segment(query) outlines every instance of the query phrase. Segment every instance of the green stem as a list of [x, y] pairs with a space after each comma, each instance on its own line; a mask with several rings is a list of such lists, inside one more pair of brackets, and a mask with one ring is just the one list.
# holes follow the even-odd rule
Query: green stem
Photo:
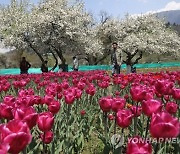
[[[135, 115], [134, 122], [134, 134], [137, 135], [137, 120], [138, 122], [137, 116], [136, 117]], [[138, 108], [138, 103], [137, 101], [136, 108], [136, 116], [137, 114]]]
[[164, 146], [165, 146], [164, 151], [165, 154], [167, 153], [167, 143], [165, 141]]
[[45, 154], [46, 149], [44, 148], [46, 148], [45, 145], [44, 140], [45, 142], [45, 133], [44, 131], [43, 138], [43, 154]]
[[107, 138], [107, 127], [108, 129], [107, 123], [107, 119], [108, 121], [107, 116], [107, 112], [104, 112], [104, 122], [105, 134], [106, 140]]
[[149, 128], [150, 118], [151, 117], [148, 117], [147, 122], [146, 128], [145, 139], [146, 140]]
[[27, 154], [26, 147], [22, 152], [23, 154]]
[[[124, 129], [122, 129], [121, 134], [122, 134], [121, 137], [125, 136], [124, 135]], [[123, 145], [120, 150], [120, 154], [123, 154]]]
[[142, 125], [142, 129], [141, 136], [143, 136], [144, 128], [144, 124], [143, 126], [144, 122], [144, 117], [145, 117], [143, 113], [142, 118], [142, 123], [143, 121]]
[[92, 105], [92, 96], [90, 96], [89, 100], [89, 104]]
[[78, 105], [79, 101], [77, 99], [76, 101], [75, 104], [76, 102], [75, 107], [75, 112], [77, 116], [78, 110]]
[[117, 120], [116, 119], [116, 115], [115, 115], [114, 128], [114, 134], [116, 134], [116, 126]]
[[165, 102], [163, 96], [161, 98], [163, 104], [165, 105]]
[[[180, 120], [180, 107], [178, 105], [178, 120]], [[177, 104], [179, 104], [178, 101]]]
[[[71, 112], [70, 114], [71, 109], [71, 105], [68, 105], [67, 103], [67, 123], [66, 127], [67, 125], [66, 136], [67, 140], [71, 141], [70, 140], [70, 134], [69, 136], [70, 132], [70, 127], [68, 126], [72, 125], [70, 123], [70, 116]], [[70, 142], [68, 142], [66, 146], [66, 147], [67, 152], [70, 146]]]
[[154, 149], [154, 154], [157, 154], [159, 148], [159, 144], [157, 143], [156, 142], [155, 151]]

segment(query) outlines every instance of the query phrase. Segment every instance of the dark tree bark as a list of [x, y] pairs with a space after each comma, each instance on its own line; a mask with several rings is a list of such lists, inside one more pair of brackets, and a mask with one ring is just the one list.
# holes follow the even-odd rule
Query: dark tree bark
[[37, 54], [40, 59], [42, 63], [44, 63], [44, 59], [40, 53], [35, 49], [31, 43], [29, 43], [29, 47]]
[[54, 35], [59, 35], [59, 34], [56, 30], [55, 32], [56, 28], [56, 25], [53, 23], [51, 23], [52, 27], [50, 34], [50, 41], [51, 43], [50, 44], [51, 46], [57, 54], [60, 59], [62, 63], [62, 65], [65, 65], [66, 64], [66, 60], [63, 55], [63, 53], [60, 47], [57, 48], [57, 47], [53, 45], [51, 39], [52, 33], [56, 34]]
[[51, 43], [51, 46], [55, 52], [56, 52], [62, 63], [64, 66], [66, 64], [66, 60], [63, 55], [62, 52], [62, 50], [58, 49], [53, 45]]
[[49, 51], [52, 53], [52, 54], [55, 60], [55, 63], [53, 67], [50, 71], [54, 71], [54, 70], [58, 65], [58, 58], [57, 60], [56, 56], [52, 50]]
[[97, 65], [104, 60], [109, 56], [109, 54], [105, 54], [104, 56], [99, 59], [96, 60], [95, 65]]
[[0, 64], [2, 64], [6, 69], [7, 67], [7, 57], [3, 55], [0, 55]]
[[97, 65], [108, 57], [110, 54], [111, 53], [107, 52], [101, 57], [96, 57], [92, 55], [88, 54], [77, 54], [74, 56], [78, 56], [78, 59], [83, 59], [87, 61], [89, 65]]
[[44, 58], [42, 56], [33, 45], [29, 38], [26, 36], [24, 36], [24, 40], [28, 45], [37, 55], [40, 59], [43, 64], [44, 62]]
[[84, 60], [88, 62], [89, 65], [89, 59], [87, 58], [87, 54], [76, 54], [75, 56], [79, 57], [78, 58], [78, 60]]
[[[127, 66], [127, 73], [130, 73], [132, 72], [132, 69], [133, 65], [137, 64], [140, 59], [142, 59], [142, 51], [139, 51], [138, 49], [132, 54], [126, 51], [123, 51], [125, 54], [126, 52], [127, 58], [124, 62], [124, 59], [123, 61]], [[139, 57], [137, 58], [136, 59], [133, 63], [133, 59], [139, 52]], [[131, 68], [130, 72], [129, 72], [128, 68], [129, 70], [129, 66]]]

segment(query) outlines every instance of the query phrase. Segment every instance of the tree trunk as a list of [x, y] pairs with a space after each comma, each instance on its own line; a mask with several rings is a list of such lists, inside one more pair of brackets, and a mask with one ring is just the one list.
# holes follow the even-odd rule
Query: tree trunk
[[132, 73], [131, 66], [132, 65], [127, 65], [127, 72], [125, 73], [129, 74]]
[[51, 45], [51, 46], [57, 54], [61, 61], [64, 66], [66, 64], [66, 60], [63, 55], [61, 49], [57, 49], [55, 46]]
[[24, 36], [24, 41], [27, 42], [29, 47], [37, 54], [40, 59], [43, 64], [44, 62], [44, 60], [42, 56], [36, 49], [32, 44], [28, 37], [26, 36]]
[[99, 64], [101, 62], [109, 56], [109, 54], [105, 54], [103, 57], [97, 60], [96, 59], [95, 65]]
[[[140, 59], [142, 59], [142, 51], [136, 50], [135, 53], [131, 54], [130, 52], [123, 51], [127, 54], [127, 58], [126, 61], [122, 61], [127, 65], [127, 74], [132, 73], [132, 69], [133, 65], [137, 64]], [[133, 63], [132, 59], [136, 56], [135, 55], [139, 53], [139, 57], [137, 58], [136, 59]]]
[[88, 61], [89, 61], [89, 65], [97, 65], [96, 62], [97, 58], [91, 55], [87, 55]]
[[31, 43], [29, 43], [29, 48], [30, 46], [32, 50], [37, 54], [40, 59], [43, 64], [44, 62], [44, 60], [41, 54], [35, 49]]
[[54, 70], [58, 65], [58, 58], [57, 60], [56, 56], [52, 50], [49, 51], [52, 53], [52, 54], [55, 60], [55, 63], [53, 67], [50, 71], [54, 71]]

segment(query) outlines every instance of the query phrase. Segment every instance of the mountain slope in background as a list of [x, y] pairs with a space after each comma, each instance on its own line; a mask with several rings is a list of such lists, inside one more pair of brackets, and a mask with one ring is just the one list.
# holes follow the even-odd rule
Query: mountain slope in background
[[166, 11], [157, 13], [157, 17], [162, 19], [163, 18], [168, 22], [171, 24], [175, 24], [173, 23], [180, 25], [180, 10], [173, 10], [169, 11]]

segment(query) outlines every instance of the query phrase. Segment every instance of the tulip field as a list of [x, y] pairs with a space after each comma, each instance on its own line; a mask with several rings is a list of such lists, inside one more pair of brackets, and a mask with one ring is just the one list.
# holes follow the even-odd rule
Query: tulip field
[[20, 75], [8, 75], [0, 76], [0, 154], [16, 154], [20, 153], [25, 154], [120, 154], [180, 154], [180, 148], [180, 71], [171, 71], [151, 73], [123, 74], [112, 76], [107, 71], [89, 71], [85, 72], [51, 73]]

